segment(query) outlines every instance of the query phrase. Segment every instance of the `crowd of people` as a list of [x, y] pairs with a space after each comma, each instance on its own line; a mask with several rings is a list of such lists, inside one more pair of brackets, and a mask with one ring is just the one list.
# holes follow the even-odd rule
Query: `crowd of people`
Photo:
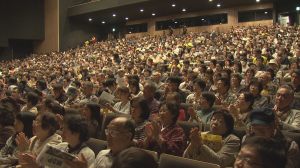
[[[87, 44], [64, 52], [54, 52], [42, 55], [34, 54], [21, 60], [0, 61], [0, 165], [5, 166], [39, 167], [44, 166], [37, 161], [42, 150], [49, 144], [76, 157], [74, 160], [66, 160], [65, 164], [71, 167], [92, 167], [101, 168], [132, 167], [143, 164], [153, 168], [158, 166], [155, 160], [143, 149], [216, 164], [225, 167], [299, 168], [300, 151], [296, 140], [288, 136], [285, 132], [300, 133], [300, 26], [287, 26], [271, 25], [267, 26], [233, 27], [227, 32], [206, 32], [198, 33], [188, 32], [178, 35], [148, 36], [141, 38], [132, 37], [98, 42], [94, 40]], [[86, 145], [88, 138], [101, 138], [101, 130], [105, 131], [108, 148], [96, 154]], [[105, 129], [101, 129], [103, 119], [110, 113], [115, 113], [118, 117], [112, 120]], [[195, 124], [187, 135], [177, 121]], [[206, 137], [211, 135], [218, 139], [219, 144], [208, 143]], [[113, 97], [112, 102], [102, 98], [104, 93]]]

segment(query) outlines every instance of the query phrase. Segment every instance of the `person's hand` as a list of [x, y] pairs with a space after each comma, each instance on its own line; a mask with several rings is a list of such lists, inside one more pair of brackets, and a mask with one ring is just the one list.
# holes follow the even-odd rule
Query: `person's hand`
[[106, 106], [104, 107], [113, 112], [115, 112], [115, 111], [112, 105], [108, 103], [107, 103], [103, 106]]
[[158, 140], [161, 130], [159, 125], [158, 122], [154, 121], [152, 121], [151, 125], [152, 123], [152, 131], [154, 139]]
[[56, 114], [56, 118], [60, 126], [61, 129], [63, 126], [63, 116], [59, 114]]
[[202, 144], [202, 139], [200, 135], [199, 129], [195, 127], [196, 128], [192, 128], [190, 132], [190, 136], [189, 136], [191, 141], [191, 145], [196, 148], [201, 146]]
[[239, 113], [237, 106], [230, 104], [228, 107], [229, 112], [234, 116], [236, 117], [240, 114]]
[[80, 157], [77, 157], [73, 160], [72, 161], [68, 160], [64, 160], [65, 164], [66, 164], [70, 167], [75, 168], [88, 168], [88, 164], [86, 159], [82, 153], [78, 156]]
[[189, 107], [188, 109], [188, 113], [192, 119], [196, 119], [197, 117], [196, 112], [193, 107]]
[[152, 139], [153, 137], [153, 131], [152, 124], [147, 124], [145, 127], [145, 134], [148, 139]]
[[22, 152], [26, 151], [29, 147], [30, 143], [29, 139], [27, 138], [23, 132], [20, 132], [16, 137], [16, 142], [18, 146], [18, 150], [21, 152]]
[[23, 168], [39, 168], [38, 164], [36, 162], [36, 155], [28, 153], [21, 153], [18, 155], [19, 159], [19, 163], [22, 167]]

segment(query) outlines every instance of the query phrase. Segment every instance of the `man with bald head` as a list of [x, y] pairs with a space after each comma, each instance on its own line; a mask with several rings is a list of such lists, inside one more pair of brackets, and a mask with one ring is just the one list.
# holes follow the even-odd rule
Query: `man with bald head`
[[124, 117], [118, 117], [111, 121], [110, 123], [105, 131], [108, 145], [108, 149], [100, 151], [95, 160], [95, 167], [100, 168], [110, 168], [114, 159], [116, 156], [118, 154], [124, 150], [132, 146], [135, 129], [133, 121], [131, 119]]

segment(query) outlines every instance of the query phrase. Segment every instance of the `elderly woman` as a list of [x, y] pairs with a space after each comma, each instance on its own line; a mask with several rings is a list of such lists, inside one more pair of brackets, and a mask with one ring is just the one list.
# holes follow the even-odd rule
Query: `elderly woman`
[[145, 130], [146, 136], [146, 138], [144, 142], [144, 147], [147, 149], [153, 150], [159, 153], [165, 153], [174, 155], [178, 156], [182, 156], [184, 150], [186, 146], [186, 138], [183, 129], [176, 124], [179, 113], [179, 105], [175, 103], [171, 102], [173, 103], [168, 103], [163, 105], [160, 109], [159, 115], [161, 124], [159, 125], [157, 122], [153, 121], [151, 125], [147, 126]]
[[253, 110], [254, 109], [263, 108], [268, 106], [269, 105], [269, 101], [267, 97], [261, 95], [261, 93], [263, 89], [263, 83], [261, 81], [257, 80], [252, 80], [249, 85], [249, 89], [248, 87], [249, 92], [253, 94], [254, 98]]
[[99, 130], [100, 130], [101, 125], [100, 121], [101, 122], [100, 105], [93, 103], [88, 103], [84, 106], [83, 111], [83, 117], [86, 121], [88, 125], [89, 135], [89, 136], [93, 138], [97, 138]]
[[118, 102], [113, 106], [109, 104], [106, 104], [106, 107], [111, 111], [115, 113], [128, 114], [130, 113], [130, 92], [129, 88], [125, 86], [120, 86], [122, 87], [118, 87], [116, 91], [117, 93], [117, 97], [118, 97], [120, 101]]
[[236, 153], [238, 153], [240, 145], [240, 139], [232, 134], [233, 129], [234, 125], [234, 119], [227, 110], [221, 110], [214, 112], [211, 118], [210, 126], [210, 130], [207, 134], [218, 135], [222, 137], [221, 147], [218, 149], [213, 148], [204, 143], [201, 136], [199, 136], [199, 132], [198, 128], [192, 128], [190, 135], [191, 142], [188, 147], [185, 151], [183, 156], [187, 158], [203, 161], [220, 165], [221, 167], [225, 167], [232, 166], [234, 162]]
[[35, 136], [30, 139], [27, 138], [24, 133], [19, 133], [16, 138], [16, 143], [17, 141], [18, 148], [21, 153], [25, 152], [26, 153], [30, 153], [37, 156], [41, 151], [46, 144], [55, 145], [62, 142], [62, 139], [60, 135], [56, 134], [56, 132], [59, 128], [59, 124], [56, 118], [55, 114], [47, 112], [43, 113], [38, 114], [33, 124], [33, 131]]

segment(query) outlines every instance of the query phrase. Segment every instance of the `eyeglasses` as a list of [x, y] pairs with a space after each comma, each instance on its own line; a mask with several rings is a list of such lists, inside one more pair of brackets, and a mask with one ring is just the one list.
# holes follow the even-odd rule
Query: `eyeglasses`
[[123, 132], [115, 130], [109, 129], [105, 129], [105, 133], [107, 137], [109, 135], [114, 138], [123, 133], [126, 133], [124, 132]]
[[251, 157], [240, 155], [242, 154], [237, 154], [235, 157], [237, 162], [238, 161], [242, 161], [245, 165], [250, 166], [264, 167], [265, 166], [261, 163], [259, 163], [250, 158]]

